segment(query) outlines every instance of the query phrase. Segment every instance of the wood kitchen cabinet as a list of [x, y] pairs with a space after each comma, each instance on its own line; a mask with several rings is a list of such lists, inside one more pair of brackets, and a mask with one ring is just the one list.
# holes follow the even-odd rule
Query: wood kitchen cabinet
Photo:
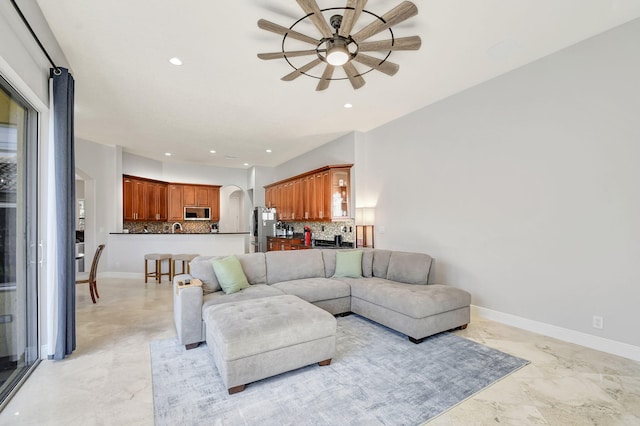
[[317, 216], [316, 212], [317, 210], [316, 205], [315, 182], [315, 175], [311, 174], [303, 178], [302, 184], [303, 196], [303, 218], [306, 220], [316, 220]]
[[207, 189], [210, 209], [211, 219], [209, 219], [213, 222], [218, 222], [220, 219], [220, 186], [209, 186]]
[[220, 186], [202, 185], [182, 185], [182, 192], [183, 196], [182, 203], [184, 207], [210, 207], [210, 212], [211, 214], [210, 221], [215, 222], [219, 221], [220, 214], [219, 203]]
[[162, 221], [164, 222], [168, 220], [167, 189], [168, 185], [165, 183], [146, 182], [144, 188], [145, 193], [146, 217], [147, 221]]
[[210, 206], [210, 201], [209, 186], [199, 185], [183, 185], [183, 202], [185, 206], [194, 207], [206, 207]]
[[303, 221], [307, 220], [324, 221], [336, 221], [348, 219], [351, 215], [350, 200], [351, 195], [350, 188], [350, 170], [353, 165], [341, 165], [337, 166], [328, 166], [265, 186], [265, 203], [267, 207], [276, 207], [277, 219], [283, 221]]
[[144, 181], [138, 179], [127, 177], [123, 177], [123, 217], [124, 221], [135, 221], [143, 218], [143, 214], [142, 209], [144, 201]]
[[123, 221], [167, 221], [167, 184], [163, 182], [144, 179], [126, 175], [123, 175]]
[[316, 207], [315, 216], [317, 220], [330, 220], [331, 216], [330, 213], [331, 199], [331, 195], [329, 181], [329, 171], [324, 171], [316, 174]]
[[123, 175], [123, 221], [184, 221], [184, 207], [210, 207], [210, 221], [218, 223], [220, 216], [220, 185], [199, 185], [170, 183], [127, 175]]
[[184, 217], [183, 188], [183, 186], [178, 184], [168, 184], [168, 221], [183, 221]]
[[274, 192], [274, 187], [270, 187], [265, 189], [265, 205], [267, 208], [271, 208], [275, 207]]
[[291, 184], [292, 188], [292, 197], [291, 216], [291, 220], [297, 221], [304, 220], [304, 207], [303, 184], [303, 178], [299, 178], [294, 180]]
[[299, 238], [287, 238], [271, 237], [267, 237], [267, 251], [282, 251], [295, 250], [307, 248], [312, 248], [304, 246], [303, 240]]
[[332, 220], [343, 220], [349, 217], [350, 210], [349, 206], [350, 194], [350, 187], [349, 183], [350, 179], [350, 173], [349, 169], [340, 168], [330, 170], [329, 177], [331, 207], [330, 212]]

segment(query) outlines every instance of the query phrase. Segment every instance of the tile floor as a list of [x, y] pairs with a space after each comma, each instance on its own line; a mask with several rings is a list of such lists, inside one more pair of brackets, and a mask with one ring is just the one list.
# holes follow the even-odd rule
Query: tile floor
[[[149, 341], [174, 336], [171, 289], [166, 281], [160, 286], [135, 280], [103, 279], [98, 283], [101, 298], [97, 305], [92, 304], [86, 287], [78, 286], [77, 307], [77, 350], [65, 361], [43, 361], [0, 414], [0, 425], [153, 425], [153, 407], [149, 347]], [[474, 317], [469, 327], [457, 334], [531, 361], [529, 365], [433, 420], [429, 425], [483, 425], [488, 424], [521, 425], [640, 425], [640, 363]]]

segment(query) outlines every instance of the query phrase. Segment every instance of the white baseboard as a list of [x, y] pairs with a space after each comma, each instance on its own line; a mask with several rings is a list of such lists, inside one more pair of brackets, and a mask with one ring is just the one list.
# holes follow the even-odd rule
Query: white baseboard
[[597, 350], [609, 353], [640, 362], [640, 347], [596, 336], [532, 320], [478, 306], [472, 305], [471, 308], [473, 314], [483, 318], [544, 335]]

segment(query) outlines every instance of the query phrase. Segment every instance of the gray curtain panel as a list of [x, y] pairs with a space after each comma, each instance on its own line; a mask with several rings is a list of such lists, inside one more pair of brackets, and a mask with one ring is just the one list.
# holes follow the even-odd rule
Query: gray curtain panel
[[53, 81], [53, 104], [55, 183], [56, 190], [55, 194], [57, 209], [57, 270], [58, 301], [57, 338], [55, 344], [54, 359], [59, 360], [64, 358], [76, 349], [75, 304], [75, 168], [74, 143], [74, 79], [65, 67], [57, 70], [51, 68], [50, 77]]

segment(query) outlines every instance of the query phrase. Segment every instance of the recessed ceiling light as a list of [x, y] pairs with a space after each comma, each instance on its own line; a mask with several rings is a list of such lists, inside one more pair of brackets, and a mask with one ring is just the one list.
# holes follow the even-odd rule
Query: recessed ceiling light
[[209, 151], [211, 154], [215, 154], [217, 152], [215, 150], [211, 150]]
[[343, 107], [348, 109], [353, 107], [354, 106], [350, 103], [346, 103], [343, 105], [345, 106]]
[[169, 60], [169, 62], [172, 64], [178, 66], [182, 65], [183, 63], [179, 58], [175, 57], [174, 57]]
[[249, 163], [244, 163], [244, 166], [249, 166]]
[[164, 156], [165, 155], [166, 156], [170, 156], [173, 154], [169, 152], [165, 152]]
[[270, 149], [266, 149], [267, 154], [268, 153], [271, 153], [273, 151]]

